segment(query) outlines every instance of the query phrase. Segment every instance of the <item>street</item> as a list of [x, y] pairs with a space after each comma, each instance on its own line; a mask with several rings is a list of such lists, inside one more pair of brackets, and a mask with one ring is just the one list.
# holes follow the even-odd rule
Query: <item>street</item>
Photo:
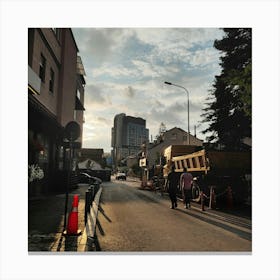
[[97, 250], [101, 251], [120, 252], [220, 252], [251, 252], [251, 221], [248, 219], [235, 217], [229, 214], [217, 213], [217, 211], [209, 210], [202, 212], [198, 205], [193, 205], [192, 210], [184, 209], [183, 203], [179, 201], [178, 208], [174, 210], [170, 209], [169, 197], [166, 194], [162, 196], [158, 193], [152, 191], [139, 189], [140, 181], [136, 182], [128, 178], [127, 181], [118, 181], [113, 178], [111, 182], [103, 182], [103, 190], [100, 202], [96, 232], [97, 238]]
[[[2, 22], [11, 28], [3, 28], [1, 59], [7, 66], [3, 66], [1, 136], [1, 190], [0, 279], [117, 279], [121, 280], [142, 279], [168, 280], [197, 279], [217, 280], [230, 279], [280, 279], [279, 260], [279, 178], [279, 134], [277, 96], [279, 51], [279, 1], [245, 1], [244, 5], [199, 2], [184, 4], [188, 1], [153, 3], [125, 3], [114, 1], [85, 1], [73, 6], [61, 3], [55, 6], [27, 5], [20, 1], [16, 6], [5, 0], [0, 5]], [[11, 26], [26, 11], [30, 18], [50, 19], [53, 23], [40, 26], [23, 24]], [[65, 15], [76, 21], [73, 26], [55, 25], [53, 19], [60, 19]], [[262, 71], [252, 71], [252, 65], [261, 65]], [[269, 134], [267, 145], [263, 145], [264, 134]], [[269, 175], [264, 168], [265, 163], [269, 163]], [[16, 110], [12, 117], [10, 112], [14, 105]], [[18, 59], [27, 55], [22, 64]], [[252, 40], [253, 32], [259, 40]]]

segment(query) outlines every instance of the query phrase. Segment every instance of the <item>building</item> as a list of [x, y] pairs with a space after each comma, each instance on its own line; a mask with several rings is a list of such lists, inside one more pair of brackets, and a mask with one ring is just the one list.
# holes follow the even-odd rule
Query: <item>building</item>
[[160, 158], [163, 154], [164, 150], [168, 147], [172, 145], [176, 145], [191, 146], [191, 147], [196, 146], [201, 146], [203, 145], [203, 141], [190, 134], [189, 136], [190, 138], [190, 143], [188, 143], [188, 132], [187, 132], [180, 128], [175, 127], [171, 129], [164, 132], [160, 135], [155, 143], [151, 143], [148, 148], [148, 154], [147, 154], [150, 167], [156, 164], [159, 164]]
[[[82, 137], [84, 102], [84, 90], [85, 82], [84, 77], [85, 73], [81, 59], [78, 55], [78, 49], [71, 28], [29, 28], [28, 31], [28, 165], [37, 165], [44, 171], [44, 178], [36, 183], [36, 192], [42, 193], [46, 193], [63, 187], [67, 181], [66, 173], [70, 169], [69, 160], [69, 149], [65, 143], [65, 127], [70, 121], [74, 121], [79, 124], [81, 132], [76, 146], [81, 146]], [[29, 194], [34, 195], [34, 188], [29, 183]]]
[[119, 165], [120, 161], [132, 155], [137, 155], [141, 149], [141, 144], [148, 142], [149, 136], [149, 131], [146, 127], [146, 120], [130, 116], [127, 116], [123, 113], [122, 113], [115, 116], [114, 121], [114, 126], [112, 129], [112, 141], [111, 145], [113, 149], [112, 152], [113, 161], [116, 167]]
[[82, 148], [80, 152], [79, 161], [84, 161], [88, 159], [89, 159], [98, 163], [102, 166], [104, 167], [105, 165], [104, 151], [103, 149], [91, 148]]

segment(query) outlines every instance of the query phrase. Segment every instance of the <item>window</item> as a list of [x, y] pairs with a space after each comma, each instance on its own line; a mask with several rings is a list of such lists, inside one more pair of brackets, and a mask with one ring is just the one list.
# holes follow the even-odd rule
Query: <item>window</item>
[[171, 136], [171, 140], [176, 140], [177, 138], [177, 133], [173, 133]]
[[45, 82], [45, 78], [46, 62], [46, 58], [42, 55], [44, 54], [41, 54], [41, 58], [39, 66], [39, 76], [42, 82]]
[[54, 79], [55, 77], [54, 72], [52, 68], [50, 68], [50, 74], [49, 87], [49, 91], [52, 93], [54, 93]]

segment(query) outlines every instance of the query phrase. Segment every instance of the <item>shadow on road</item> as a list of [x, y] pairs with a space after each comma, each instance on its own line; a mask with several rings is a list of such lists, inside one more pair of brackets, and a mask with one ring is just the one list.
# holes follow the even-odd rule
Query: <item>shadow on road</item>
[[187, 210], [179, 209], [177, 208], [176, 210], [181, 212], [185, 214], [193, 217], [202, 221], [219, 227], [223, 229], [236, 234], [240, 237], [249, 241], [253, 240], [252, 239], [251, 233], [244, 231], [223, 223], [216, 220], [212, 220], [205, 216], [206, 217], [201, 216], [203, 215], [203, 213], [199, 213], [201, 214], [194, 212], [197, 210]]
[[105, 213], [104, 209], [99, 205], [98, 210], [99, 208], [99, 213], [101, 213], [105, 218], [105, 219], [111, 223], [112, 221]]
[[[97, 228], [95, 232], [94, 242], [96, 250], [97, 251], [101, 251], [100, 243], [99, 242], [98, 237], [99, 233], [101, 236], [105, 236], [106, 235], [98, 218], [97, 218], [96, 222], [96, 226]], [[106, 214], [104, 210], [101, 205], [100, 203], [98, 209], [99, 211], [99, 215], [102, 214], [106, 220], [110, 223], [112, 223], [112, 221]], [[98, 234], [97, 232], [98, 230]]]
[[78, 236], [64, 236], [62, 233], [61, 236], [57, 244], [57, 249], [53, 248], [56, 252], [60, 252], [60, 251], [64, 252], [69, 251], [78, 251]]

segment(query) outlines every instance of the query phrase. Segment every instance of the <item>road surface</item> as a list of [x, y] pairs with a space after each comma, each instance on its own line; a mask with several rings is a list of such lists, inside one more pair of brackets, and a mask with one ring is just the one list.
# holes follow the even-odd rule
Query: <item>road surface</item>
[[103, 190], [100, 201], [96, 232], [97, 242], [97, 250], [111, 252], [251, 252], [252, 247], [251, 238], [251, 221], [243, 218], [239, 218], [229, 215], [207, 210], [203, 212], [197, 207], [192, 207], [192, 210], [184, 209], [182, 202], [178, 202], [178, 208], [174, 210], [169, 208], [170, 204], [169, 199], [167, 195], [161, 195], [152, 191], [139, 189], [140, 183], [128, 179], [127, 181], [118, 181], [114, 179], [110, 182], [105, 182], [102, 184]]

